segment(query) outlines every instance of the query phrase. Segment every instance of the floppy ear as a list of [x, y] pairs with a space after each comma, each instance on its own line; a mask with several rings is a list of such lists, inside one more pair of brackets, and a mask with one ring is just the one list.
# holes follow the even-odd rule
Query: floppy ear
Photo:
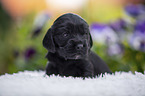
[[92, 47], [93, 43], [92, 38], [90, 32], [89, 34], [90, 40], [89, 44], [90, 42], [90, 49]]
[[47, 32], [43, 40], [43, 46], [50, 52], [55, 53], [55, 46], [52, 35], [52, 32], [51, 27]]

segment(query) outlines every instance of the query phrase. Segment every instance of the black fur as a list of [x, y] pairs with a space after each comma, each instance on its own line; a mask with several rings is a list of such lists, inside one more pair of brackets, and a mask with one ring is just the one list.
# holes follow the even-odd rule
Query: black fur
[[109, 72], [107, 73], [111, 73], [110, 69], [108, 67], [102, 59], [90, 50], [93, 44], [91, 36], [89, 31], [89, 27], [85, 20], [80, 17], [80, 16], [70, 13], [60, 16], [58, 19], [57, 18], [51, 27], [47, 32], [43, 40], [43, 46], [49, 51], [46, 56], [49, 62], [46, 69], [46, 74], [49, 75], [53, 74], [63, 76], [83, 77], [93, 77], [102, 73]]

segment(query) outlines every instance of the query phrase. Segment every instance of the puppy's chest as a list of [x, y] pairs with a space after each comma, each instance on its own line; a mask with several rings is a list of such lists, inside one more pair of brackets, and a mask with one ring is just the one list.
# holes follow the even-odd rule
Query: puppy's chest
[[84, 71], [84, 70], [83, 66], [79, 66], [75, 64], [70, 64], [72, 65], [63, 66], [59, 66], [58, 70], [59, 74], [59, 75], [64, 76], [70, 76], [79, 77], [83, 75]]

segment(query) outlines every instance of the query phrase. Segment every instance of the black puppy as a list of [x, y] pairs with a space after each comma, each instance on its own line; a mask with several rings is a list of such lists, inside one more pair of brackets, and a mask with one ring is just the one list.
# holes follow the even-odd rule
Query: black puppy
[[102, 73], [109, 72], [107, 73], [111, 73], [111, 72], [108, 67], [104, 62], [105, 61], [101, 60], [99, 56], [98, 56], [89, 49], [91, 48], [93, 43], [92, 40], [89, 30], [89, 27], [85, 20], [80, 17], [80, 16], [70, 13], [60, 16], [58, 19], [56, 19], [54, 23], [51, 27], [47, 32], [43, 40], [43, 46], [49, 51], [46, 56], [49, 62], [46, 69], [46, 74], [49, 75], [53, 74], [63, 76], [83, 77], [93, 77]]

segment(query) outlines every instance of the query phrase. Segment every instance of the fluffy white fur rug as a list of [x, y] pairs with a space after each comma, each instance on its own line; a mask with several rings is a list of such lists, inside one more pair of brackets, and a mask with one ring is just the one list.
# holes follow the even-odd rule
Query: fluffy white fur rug
[[52, 77], [45, 76], [44, 78], [44, 72], [42, 71], [23, 71], [25, 72], [21, 72], [10, 75], [11, 74], [7, 74], [0, 76], [0, 96], [145, 96], [145, 75], [137, 72], [135, 72], [135, 74], [130, 73], [132, 72], [115, 72], [117, 73], [111, 75], [107, 74], [104, 75], [104, 77], [100, 77], [102, 76], [92, 79], [86, 79], [84, 80], [80, 78], [67, 77], [51, 76]]

